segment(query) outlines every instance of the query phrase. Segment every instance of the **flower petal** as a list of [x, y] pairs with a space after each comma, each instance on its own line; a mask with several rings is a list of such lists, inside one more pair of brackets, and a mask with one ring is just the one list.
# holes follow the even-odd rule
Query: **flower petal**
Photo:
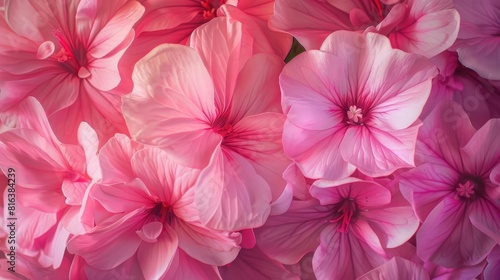
[[140, 245], [137, 251], [137, 259], [140, 265], [144, 279], [161, 279], [169, 268], [175, 256], [178, 246], [178, 241], [176, 232], [167, 225], [163, 225], [163, 230], [158, 237], [158, 241], [153, 243], [143, 242]]

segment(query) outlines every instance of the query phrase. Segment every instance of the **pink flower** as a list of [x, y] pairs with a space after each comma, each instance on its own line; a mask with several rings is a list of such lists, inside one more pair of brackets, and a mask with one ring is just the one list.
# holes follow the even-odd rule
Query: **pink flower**
[[401, 190], [412, 203], [416, 214], [423, 223], [417, 234], [417, 253], [423, 259], [445, 267], [452, 268], [477, 265], [485, 258], [500, 239], [500, 223], [498, 219], [500, 215], [500, 181], [496, 175], [500, 169], [500, 144], [497, 140], [500, 127], [500, 120], [492, 119], [477, 131], [473, 127], [461, 107], [457, 103], [446, 102], [439, 105], [426, 120], [420, 132], [417, 153], [420, 165], [404, 174], [401, 180]]
[[95, 226], [84, 234], [76, 236], [69, 241], [68, 250], [72, 253], [81, 256], [92, 269], [105, 270], [113, 270], [128, 261], [130, 265], [138, 265], [145, 279], [172, 278], [167, 275], [182, 274], [176, 271], [178, 265], [184, 269], [191, 266], [201, 266], [204, 270], [219, 265], [224, 265], [234, 260], [239, 250], [240, 234], [209, 229], [202, 225], [194, 203], [195, 190], [193, 186], [200, 171], [178, 165], [172, 162], [164, 151], [153, 148], [143, 148], [138, 144], [131, 141], [125, 136], [118, 134], [104, 145], [99, 154], [99, 161], [102, 171], [102, 180], [93, 185], [89, 195], [95, 203], [84, 206], [94, 211]]
[[[80, 216], [79, 211], [87, 188], [91, 181], [89, 175], [95, 166], [91, 162], [97, 151], [98, 143], [96, 133], [84, 122], [79, 127], [79, 137], [80, 146], [61, 143], [53, 133], [43, 109], [38, 101], [31, 96], [19, 104], [16, 128], [11, 129], [0, 134], [0, 167], [5, 174], [14, 173], [17, 205], [15, 212], [23, 222], [17, 227], [17, 251], [28, 256], [36, 256], [40, 265], [44, 267], [52, 266], [55, 270], [60, 266], [66, 250], [65, 245], [71, 233], [78, 233], [84, 230], [79, 224]], [[6, 202], [9, 196], [5, 196]]]
[[322, 43], [330, 33], [340, 30], [361, 31], [367, 30], [379, 33], [389, 37], [394, 48], [431, 57], [445, 50], [451, 46], [457, 37], [459, 24], [459, 17], [457, 11], [453, 9], [452, 0], [394, 0], [386, 1], [374, 0], [370, 1], [356, 0], [349, 1], [319, 0], [276, 0], [275, 12], [270, 21], [270, 27], [288, 32], [298, 39], [306, 49], [319, 49]]
[[410, 206], [404, 203], [404, 198], [395, 191], [393, 195], [390, 190], [372, 181], [366, 181], [355, 178], [349, 178], [338, 181], [317, 180], [311, 188], [311, 195], [317, 199], [305, 201], [294, 200], [287, 213], [279, 216], [272, 216], [262, 228], [256, 229], [257, 240], [260, 247], [267, 255], [285, 264], [292, 264], [297, 262], [308, 252], [315, 251], [312, 262], [314, 271], [317, 279], [354, 279], [384, 263], [386, 257], [385, 248], [394, 248], [404, 243], [413, 235], [417, 228], [418, 222]]
[[460, 30], [455, 44], [453, 47], [458, 52], [461, 63], [479, 73], [483, 78], [495, 80], [500, 80], [500, 71], [498, 71], [498, 65], [500, 65], [500, 37], [498, 31], [500, 28], [500, 23], [497, 16], [500, 12], [500, 5], [498, 1], [492, 0], [482, 0], [473, 2], [465, 0], [454, 0], [455, 6], [460, 15]]
[[141, 41], [147, 41], [162, 40], [162, 42], [175, 43], [186, 43], [194, 30], [217, 17], [227, 17], [228, 19], [240, 21], [246, 30], [250, 33], [257, 39], [260, 46], [272, 49], [279, 56], [285, 59], [292, 42], [291, 36], [282, 33], [269, 30], [267, 23], [274, 10], [274, 0], [165, 0], [146, 0], [142, 2], [146, 9], [145, 16], [138, 24], [137, 29], [140, 34], [138, 40]]
[[198, 168], [204, 168], [197, 183], [196, 202], [202, 221], [209, 227], [226, 230], [238, 230], [262, 226], [270, 212], [270, 203], [280, 197], [286, 185], [282, 177], [283, 172], [290, 162], [283, 154], [281, 140], [284, 117], [281, 112], [278, 77], [284, 63], [278, 57], [262, 53], [254, 55], [253, 38], [246, 33], [239, 22], [228, 23], [225, 18], [213, 20], [195, 31], [191, 38], [191, 48], [175, 45], [164, 45], [155, 49], [137, 64], [134, 74], [134, 92], [123, 98], [123, 109], [127, 123], [135, 140], [150, 145], [156, 145], [167, 151], [173, 160], [183, 165]]
[[6, 39], [0, 43], [0, 85], [2, 89], [0, 96], [1, 103], [0, 110], [4, 110], [15, 105], [28, 96], [34, 96], [39, 100], [49, 116], [49, 120], [59, 138], [66, 143], [77, 143], [77, 124], [84, 121], [94, 127], [103, 141], [118, 131], [127, 131], [120, 109], [120, 92], [111, 92], [121, 81], [118, 62], [134, 38], [133, 24], [143, 15], [144, 8], [136, 1], [119, 0], [111, 2], [103, 0], [95, 1], [55, 1], [16, 0], [6, 2], [5, 13], [0, 14], [0, 30]]
[[363, 35], [352, 32], [338, 31], [327, 38], [319, 51], [315, 50], [306, 52], [297, 57], [284, 67], [280, 80], [283, 98], [283, 108], [287, 118], [284, 128], [283, 139], [285, 154], [295, 161], [305, 176], [310, 178], [339, 179], [349, 176], [356, 168], [365, 174], [373, 177], [388, 175], [400, 168], [413, 166], [413, 158], [417, 133], [419, 125], [416, 121], [428, 97], [431, 86], [431, 79], [437, 74], [434, 66], [424, 57], [392, 49], [386, 37], [373, 33]]

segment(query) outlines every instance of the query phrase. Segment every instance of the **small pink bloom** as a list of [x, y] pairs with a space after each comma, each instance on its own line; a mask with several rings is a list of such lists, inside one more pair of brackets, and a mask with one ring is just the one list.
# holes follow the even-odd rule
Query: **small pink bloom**
[[457, 40], [453, 47], [458, 52], [459, 58], [461, 63], [477, 72], [485, 79], [500, 80], [500, 71], [497, 69], [500, 64], [500, 33], [497, 31], [500, 30], [500, 23], [497, 16], [500, 12], [500, 6], [498, 1], [494, 0], [482, 0], [473, 2], [465, 0], [454, 0], [455, 6], [460, 15], [460, 29]]
[[311, 178], [340, 179], [349, 176], [356, 168], [365, 174], [373, 177], [389, 175], [399, 168], [413, 166], [415, 143], [419, 125], [416, 121], [430, 92], [431, 80], [436, 74], [436, 70], [428, 60], [420, 56], [392, 49], [386, 37], [373, 33], [363, 35], [352, 32], [338, 31], [328, 37], [319, 51], [308, 51], [297, 57], [284, 67], [280, 80], [283, 97], [283, 109], [287, 117], [284, 129], [283, 142], [285, 153], [295, 161], [305, 176]]
[[60, 139], [67, 143], [77, 143], [77, 124], [84, 121], [90, 124], [104, 141], [118, 131], [127, 131], [120, 109], [120, 97], [123, 93], [111, 92], [121, 81], [118, 62], [134, 38], [133, 24], [142, 16], [144, 9], [137, 1], [120, 0], [111, 2], [104, 0], [94, 1], [78, 0], [74, 1], [24, 0], [6, 1], [5, 13], [0, 14], [0, 31], [7, 38], [0, 43], [0, 85], [2, 89], [0, 96], [0, 111], [16, 105], [27, 96], [34, 96], [39, 100], [47, 113], [54, 130]]
[[[82, 257], [91, 268], [101, 270], [112, 270], [132, 259], [132, 265], [138, 265], [145, 279], [173, 278], [169, 276], [176, 271], [179, 262], [187, 262], [180, 267], [200, 266], [202, 261], [208, 268], [229, 263], [236, 257], [241, 239], [241, 234], [214, 230], [204, 227], [200, 221], [198, 212], [194, 204], [194, 185], [200, 171], [174, 164], [163, 150], [152, 148], [144, 148], [128, 139], [126, 136], [118, 134], [105, 144], [99, 154], [99, 161], [102, 171], [102, 180], [91, 186], [90, 195], [96, 203], [84, 206], [93, 210], [96, 226], [84, 234], [73, 237], [68, 244], [69, 251]], [[180, 271], [175, 275], [183, 275]]]
[[500, 186], [495, 179], [495, 170], [500, 168], [500, 144], [497, 140], [500, 123], [499, 119], [492, 119], [477, 131], [471, 124], [463, 109], [457, 103], [446, 102], [438, 106], [425, 121], [419, 135], [417, 150], [420, 166], [402, 175], [401, 190], [412, 203], [416, 214], [423, 223], [417, 234], [417, 253], [423, 259], [445, 267], [453, 268], [478, 265], [485, 258], [500, 239], [500, 223], [497, 219], [500, 215]]
[[340, 30], [359, 31], [367, 30], [379, 33], [389, 37], [394, 48], [431, 57], [449, 48], [456, 39], [459, 25], [459, 17], [457, 11], [453, 9], [452, 0], [405, 0], [401, 1], [395, 0], [384, 1], [376, 0], [369, 1], [357, 0], [350, 1], [320, 0], [276, 0], [275, 11], [270, 21], [270, 26], [275, 29], [288, 32], [298, 39], [306, 49], [319, 49], [322, 43], [330, 33]]

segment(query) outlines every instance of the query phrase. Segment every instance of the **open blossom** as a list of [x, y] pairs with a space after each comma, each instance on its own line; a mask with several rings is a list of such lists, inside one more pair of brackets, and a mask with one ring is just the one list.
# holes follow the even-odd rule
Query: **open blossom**
[[120, 94], [111, 92], [121, 81], [118, 63], [124, 52], [134, 39], [133, 25], [142, 16], [144, 9], [138, 2], [125, 0], [113, 1], [102, 0], [96, 1], [65, 0], [57, 1], [14, 0], [6, 2], [5, 12], [0, 15], [0, 31], [4, 37], [0, 45], [0, 111], [16, 105], [27, 96], [33, 96], [39, 100], [48, 115], [55, 132], [61, 140], [70, 143], [77, 143], [77, 124], [83, 121], [89, 123], [104, 141], [115, 133], [127, 131], [120, 109]]
[[305, 176], [310, 178], [339, 179], [349, 176], [356, 168], [365, 174], [374, 177], [388, 175], [400, 168], [413, 166], [413, 159], [417, 134], [419, 125], [416, 121], [428, 97], [431, 87], [431, 79], [437, 74], [436, 68], [424, 57], [393, 49], [386, 37], [375, 33], [360, 34], [344, 31], [337, 31], [326, 39], [320, 50], [307, 51], [297, 57], [284, 67], [280, 78], [283, 100], [283, 108], [287, 117], [283, 134], [283, 143], [285, 154], [295, 161]]
[[[99, 161], [102, 171], [102, 179], [91, 187], [90, 195], [96, 203], [84, 205], [94, 212], [95, 226], [84, 234], [73, 237], [68, 244], [68, 251], [82, 257], [91, 268], [101, 270], [113, 270], [128, 261], [139, 266], [144, 279], [175, 279], [167, 275], [176, 274], [177, 266], [199, 266], [216, 271], [216, 265], [224, 265], [234, 260], [238, 252], [241, 239], [240, 233], [218, 231], [204, 227], [200, 221], [198, 212], [194, 204], [194, 184], [199, 174], [199, 170], [183, 167], [171, 161], [164, 151], [154, 148], [144, 148], [139, 144], [133, 142], [123, 135], [117, 134], [104, 145], [99, 154]], [[196, 276], [191, 279], [202, 279]]]
[[477, 72], [485, 79], [500, 80], [500, 72], [497, 67], [500, 65], [500, 22], [497, 17], [500, 12], [500, 3], [495, 0], [481, 0], [477, 1], [457, 0], [453, 0], [461, 19], [458, 37], [453, 47], [458, 52], [459, 58], [461, 63]]
[[212, 228], [228, 230], [238, 230], [262, 226], [270, 212], [270, 203], [280, 197], [286, 184], [282, 177], [283, 172], [290, 162], [283, 154], [281, 140], [284, 117], [282, 113], [279, 98], [278, 76], [283, 66], [281, 59], [275, 56], [263, 53], [254, 55], [253, 39], [237, 21], [230, 23], [225, 18], [215, 19], [195, 31], [190, 39], [192, 48], [176, 45], [164, 45], [155, 49], [137, 64], [134, 74], [134, 92], [123, 98], [123, 109], [128, 126], [134, 139], [145, 144], [158, 146], [167, 151], [173, 160], [189, 167], [204, 168], [197, 183], [196, 201], [202, 221]]
[[79, 139], [80, 145], [73, 145], [61, 143], [54, 134], [49, 124], [44, 111], [39, 102], [31, 96], [19, 104], [17, 126], [0, 134], [0, 167], [5, 174], [15, 173], [16, 215], [23, 218], [24, 223], [18, 223], [16, 244], [18, 253], [35, 258], [39, 266], [45, 268], [51, 267], [55, 269], [60, 267], [66, 251], [65, 245], [71, 234], [82, 232], [83, 228], [79, 225], [80, 219], [79, 211], [87, 188], [91, 181], [88, 171], [92, 169], [91, 161], [97, 151], [98, 143], [96, 134], [87, 124], [83, 123], [79, 126]]
[[367, 30], [385, 35], [391, 40], [393, 47], [430, 57], [434, 56], [450, 47], [456, 39], [459, 27], [459, 15], [453, 8], [452, 0], [353, 0], [276, 0], [275, 12], [270, 21], [270, 27], [288, 32], [298, 39], [306, 49], [319, 49], [322, 43], [330, 33], [340, 30], [361, 31]]
[[500, 119], [493, 119], [489, 121], [477, 131], [471, 124], [467, 116], [458, 104], [451, 102], [445, 102], [434, 110], [425, 120], [419, 135], [417, 150], [420, 165], [402, 175], [401, 190], [412, 203], [416, 214], [423, 223], [417, 234], [417, 253], [423, 259], [445, 267], [452, 268], [475, 265], [483, 261], [500, 239], [500, 203], [500, 143], [497, 138], [500, 130]]
[[312, 262], [315, 275], [319, 279], [355, 279], [363, 274], [384, 263], [387, 259], [386, 248], [395, 248], [406, 242], [414, 233], [418, 226], [418, 222], [411, 208], [397, 190], [393, 191], [377, 183], [355, 178], [349, 178], [339, 181], [331, 181], [319, 180], [312, 185], [310, 192], [315, 199], [304, 201], [295, 200], [288, 211], [284, 215], [270, 217], [268, 221], [263, 227], [256, 230], [257, 240], [260, 247], [267, 255], [285, 264], [293, 264], [297, 262], [308, 252], [315, 251]]

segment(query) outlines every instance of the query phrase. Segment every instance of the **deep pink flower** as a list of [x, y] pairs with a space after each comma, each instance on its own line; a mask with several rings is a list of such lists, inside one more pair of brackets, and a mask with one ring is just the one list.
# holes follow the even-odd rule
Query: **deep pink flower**
[[295, 161], [306, 177], [312, 178], [335, 179], [345, 178], [354, 172], [356, 168], [365, 174], [373, 177], [388, 175], [400, 168], [413, 166], [413, 158], [417, 133], [420, 125], [416, 121], [428, 97], [431, 87], [431, 79], [437, 74], [436, 68], [424, 57], [393, 49], [386, 37], [374, 33], [360, 34], [339, 30], [326, 39], [320, 50], [308, 51], [298, 56], [284, 67], [280, 80], [283, 98], [283, 108], [287, 118], [284, 128], [283, 139], [285, 154]]
[[413, 235], [417, 228], [418, 222], [411, 208], [398, 193], [392, 194], [390, 190], [372, 181], [366, 181], [354, 178], [348, 178], [340, 181], [329, 181], [319, 180], [315, 182], [311, 188], [311, 195], [316, 198], [306, 201], [295, 200], [288, 211], [284, 215], [270, 217], [267, 222], [262, 228], [256, 229], [257, 240], [261, 249], [272, 258], [286, 264], [293, 264], [297, 262], [308, 252], [315, 251], [312, 263], [315, 274], [318, 279], [354, 279], [384, 263], [387, 257], [384, 248], [393, 248], [399, 246], [405, 242]]
[[492, 119], [477, 131], [471, 124], [467, 116], [458, 104], [451, 102], [445, 102], [434, 110], [425, 121], [420, 133], [416, 156], [420, 165], [402, 175], [401, 190], [412, 203], [416, 214], [423, 223], [417, 234], [417, 253], [423, 259], [445, 267], [471, 266], [481, 263], [500, 239], [500, 203], [500, 182], [496, 174], [500, 168], [500, 143], [497, 139], [500, 128], [500, 119]]
[[203, 226], [199, 219], [199, 214], [195, 207], [195, 190], [193, 186], [200, 171], [181, 166], [172, 162], [164, 151], [154, 148], [145, 148], [118, 133], [104, 145], [99, 154], [99, 161], [102, 171], [102, 179], [91, 187], [90, 194], [95, 203], [84, 206], [94, 211], [95, 227], [83, 234], [72, 238], [67, 245], [69, 251], [82, 257], [91, 268], [101, 270], [112, 270], [132, 259], [132, 265], [138, 265], [145, 279], [156, 279], [164, 277], [171, 279], [168, 275], [176, 274], [177, 266], [186, 269], [191, 266], [212, 267], [214, 271], [216, 265], [224, 265], [234, 260], [239, 250], [240, 234], [209, 229]]
[[498, 30], [500, 30], [500, 23], [498, 19], [498, 14], [500, 14], [500, 3], [495, 0], [483, 0], [477, 1], [457, 0], [453, 0], [456, 8], [460, 15], [460, 29], [457, 40], [453, 47], [458, 52], [460, 61], [464, 65], [474, 70], [484, 78], [494, 80], [500, 80], [500, 71], [498, 71], [498, 65], [500, 65], [500, 34]]
[[[87, 188], [91, 181], [89, 174], [93, 174], [92, 169], [97, 167], [91, 162], [96, 156], [98, 145], [97, 137], [94, 131], [85, 123], [80, 124], [78, 137], [80, 146], [61, 143], [53, 133], [43, 109], [38, 101], [31, 96], [19, 104], [17, 123], [16, 127], [0, 134], [0, 167], [5, 174], [15, 173], [16, 200], [17, 204], [15, 212], [23, 222], [18, 224], [17, 231], [17, 248], [18, 252], [38, 259], [40, 266], [45, 267], [52, 266], [55, 270], [60, 266], [66, 250], [65, 245], [71, 233], [78, 233], [83, 232], [83, 228], [79, 225], [80, 217], [79, 211]], [[6, 202], [9, 197], [5, 196]], [[13, 168], [13, 172], [8, 171]]]
[[262, 226], [270, 212], [270, 203], [281, 196], [286, 184], [282, 177], [283, 172], [290, 162], [283, 154], [281, 140], [284, 117], [281, 112], [278, 79], [283, 63], [279, 57], [262, 53], [254, 55], [253, 38], [244, 30], [239, 22], [228, 23], [227, 19], [221, 18], [213, 20], [195, 31], [190, 39], [192, 48], [176, 45], [164, 45], [155, 49], [137, 64], [134, 74], [134, 92], [123, 98], [123, 111], [133, 138], [145, 144], [159, 146], [170, 154], [172, 159], [186, 166], [204, 168], [197, 183], [196, 201], [202, 221], [212, 228], [228, 230], [238, 230]]
[[0, 44], [0, 111], [4, 110], [15, 105], [28, 96], [34, 96], [39, 100], [49, 116], [49, 120], [59, 138], [66, 143], [77, 143], [77, 124], [84, 121], [90, 124], [104, 141], [118, 131], [127, 132], [120, 108], [120, 97], [123, 93], [111, 91], [122, 81], [117, 63], [134, 38], [133, 24], [142, 16], [144, 9], [137, 1], [127, 0], [111, 1], [103, 0], [95, 1], [77, 0], [73, 1], [27, 0], [6, 1], [5, 13], [0, 14], [0, 31], [5, 38]]
[[431, 57], [449, 48], [456, 39], [459, 25], [459, 17], [457, 11], [453, 9], [452, 0], [397, 0], [391, 1], [365, 0], [276, 0], [275, 12], [270, 21], [270, 27], [288, 32], [298, 39], [306, 49], [319, 49], [322, 43], [330, 33], [340, 30], [361, 31], [368, 30], [382, 34], [390, 38], [393, 47], [409, 52]]

